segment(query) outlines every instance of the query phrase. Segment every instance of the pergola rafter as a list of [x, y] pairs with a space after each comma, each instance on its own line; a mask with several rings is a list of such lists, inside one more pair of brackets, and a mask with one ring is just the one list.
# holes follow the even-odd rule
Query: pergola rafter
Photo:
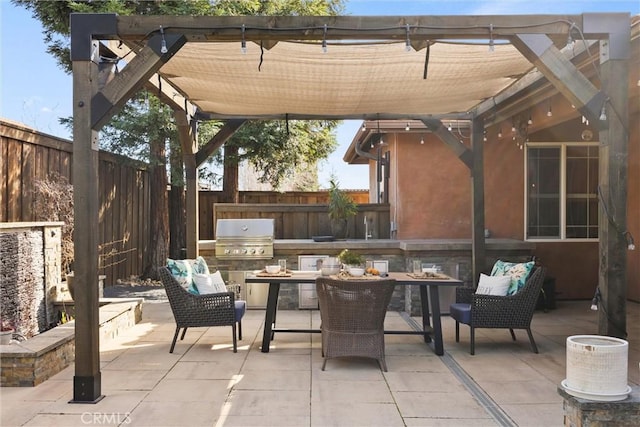
[[[473, 228], [472, 243], [474, 276], [484, 262], [484, 190], [482, 137], [486, 119], [494, 108], [500, 93], [491, 93], [491, 100], [476, 98], [454, 102], [444, 111], [437, 110], [438, 102], [417, 111], [407, 111], [406, 103], [390, 94], [383, 100], [391, 107], [373, 109], [361, 104], [357, 111], [331, 112], [331, 102], [319, 108], [313, 96], [303, 97], [300, 111], [283, 111], [263, 105], [254, 114], [247, 109], [253, 100], [246, 99], [238, 103], [240, 111], [223, 111], [228, 95], [212, 92], [217, 104], [198, 96], [198, 88], [208, 82], [210, 69], [198, 69], [197, 58], [181, 58], [184, 47], [194, 43], [232, 43], [239, 49], [241, 41], [260, 44], [272, 54], [283, 45], [295, 51], [295, 42], [331, 43], [330, 47], [337, 51], [356, 41], [363, 46], [386, 42], [404, 42], [413, 49], [422, 49], [438, 40], [511, 41], [514, 45], [499, 48], [513, 58], [513, 46], [532, 64], [588, 117], [599, 120], [603, 104], [608, 118], [600, 127], [600, 186], [602, 199], [617, 215], [611, 219], [600, 209], [600, 246], [601, 250], [600, 285], [609, 314], [618, 314], [601, 321], [601, 333], [614, 335], [625, 329], [624, 302], [619, 300], [626, 295], [625, 242], [618, 229], [626, 224], [626, 171], [618, 159], [626, 158], [628, 121], [626, 88], [629, 51], [629, 14], [613, 14], [490, 16], [281, 17], [259, 16], [213, 17], [175, 16], [119, 16], [112, 14], [73, 14], [71, 20], [74, 102], [74, 177], [76, 269], [76, 365], [73, 402], [94, 402], [101, 399], [98, 332], [98, 287], [88, 285], [96, 282], [98, 275], [98, 249], [92, 231], [98, 221], [97, 161], [98, 131], [135, 91], [153, 81], [162, 99], [174, 108], [187, 171], [188, 255], [197, 255], [197, 166], [240, 127], [245, 120], [253, 118], [269, 119], [288, 117], [292, 119], [332, 118], [386, 119], [418, 119], [435, 132], [471, 170]], [[595, 88], [558, 49], [573, 30], [588, 40], [599, 40], [601, 44], [601, 89]], [[98, 40], [119, 40], [135, 51], [135, 56], [125, 68], [102, 88], [98, 86]], [[230, 119], [218, 135], [199, 153], [195, 144], [194, 117]], [[442, 125], [441, 120], [462, 117], [472, 120], [472, 147], [463, 147]], [[280, 83], [281, 76], [246, 74], [238, 77], [229, 72], [212, 78], [242, 79], [247, 85], [256, 76], [263, 87]], [[493, 86], [501, 93], [517, 82], [517, 75], [491, 75]], [[438, 84], [430, 71], [429, 79], [404, 81], [405, 85]], [[287, 73], [290, 82], [305, 83], [306, 73]], [[170, 68], [173, 57], [192, 67], [189, 77], [187, 67]], [[312, 58], [308, 62], [325, 67], [332, 57]], [[435, 95], [426, 91], [414, 102], [413, 107]], [[513, 61], [516, 73], [523, 76], [523, 62]], [[320, 93], [336, 90], [330, 81], [323, 81], [327, 86]], [[362, 93], [376, 90], [358, 81]], [[432, 51], [431, 66], [425, 58], [424, 68], [437, 65]], [[418, 64], [416, 56], [399, 60]], [[238, 62], [238, 57], [229, 57], [228, 65]]]

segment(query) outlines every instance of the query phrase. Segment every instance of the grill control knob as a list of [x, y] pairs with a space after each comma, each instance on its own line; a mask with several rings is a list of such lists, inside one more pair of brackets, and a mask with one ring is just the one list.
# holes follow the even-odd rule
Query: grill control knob
[[247, 254], [248, 250], [245, 248], [246, 249], [242, 249], [242, 253], [245, 254]]
[[264, 248], [258, 248], [257, 251], [258, 254], [263, 254], [264, 252]]
[[253, 249], [253, 248], [249, 250], [250, 255], [251, 254], [255, 254], [256, 253], [256, 249]]
[[231, 252], [231, 250], [229, 249], [224, 249], [224, 254], [230, 254]]

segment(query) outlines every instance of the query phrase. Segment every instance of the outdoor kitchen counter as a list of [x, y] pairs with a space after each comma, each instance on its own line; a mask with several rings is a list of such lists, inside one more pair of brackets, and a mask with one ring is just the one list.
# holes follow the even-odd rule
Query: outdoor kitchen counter
[[[302, 251], [313, 253], [332, 253], [345, 249], [357, 249], [405, 252], [420, 251], [471, 251], [471, 239], [405, 239], [401, 240], [383, 239], [355, 239], [337, 240], [329, 242], [315, 242], [311, 239], [275, 239], [274, 244], [274, 252]], [[486, 242], [487, 250], [508, 251], [533, 251], [536, 243], [513, 239], [498, 239], [488, 238]], [[215, 247], [215, 240], [199, 240], [199, 250], [213, 251]]]
[[[311, 250], [322, 249], [327, 250], [358, 249], [397, 249], [405, 251], [452, 250], [471, 250], [471, 239], [405, 239], [401, 240], [381, 239], [357, 239], [335, 240], [331, 242], [315, 242], [311, 239], [275, 239], [274, 244], [274, 249], [298, 249]], [[509, 239], [487, 239], [487, 249], [526, 250], [534, 250], [537, 245], [533, 242], [527, 242], [523, 240]], [[199, 240], [199, 246], [200, 250], [214, 250], [216, 240]]]
[[[313, 250], [322, 249], [339, 250], [347, 248], [350, 249], [398, 249], [404, 251], [455, 250], [471, 250], [471, 239], [405, 239], [401, 240], [381, 239], [355, 239], [337, 240], [329, 242], [315, 242], [311, 239], [283, 239], [274, 241], [274, 250], [283, 249], [283, 250], [292, 249], [306, 249]], [[531, 250], [535, 249], [535, 243], [512, 239], [487, 239], [487, 249], [526, 250]]]

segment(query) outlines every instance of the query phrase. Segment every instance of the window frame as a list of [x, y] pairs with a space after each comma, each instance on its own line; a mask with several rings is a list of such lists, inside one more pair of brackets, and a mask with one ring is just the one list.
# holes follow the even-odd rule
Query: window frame
[[[567, 237], [567, 179], [566, 175], [567, 171], [567, 147], [599, 147], [599, 141], [566, 141], [562, 142], [530, 142], [526, 144], [524, 156], [524, 189], [523, 193], [524, 203], [524, 216], [523, 241], [540, 242], [599, 242], [599, 237], [595, 238], [584, 237], [576, 238]], [[560, 187], [559, 191], [560, 203], [560, 236], [557, 238], [543, 237], [528, 237], [529, 201], [528, 193], [529, 183], [529, 172], [528, 168], [529, 148], [560, 148]], [[598, 208], [598, 216], [601, 212]], [[600, 154], [598, 149], [598, 160]]]

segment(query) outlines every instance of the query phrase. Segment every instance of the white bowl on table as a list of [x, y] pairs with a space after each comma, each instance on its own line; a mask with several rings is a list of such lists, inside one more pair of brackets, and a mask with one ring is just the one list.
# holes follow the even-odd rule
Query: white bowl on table
[[278, 265], [266, 265], [265, 267], [265, 271], [269, 274], [276, 274], [280, 272], [280, 266]]
[[349, 273], [351, 276], [358, 277], [363, 276], [365, 272], [365, 269], [360, 267], [349, 267]]

